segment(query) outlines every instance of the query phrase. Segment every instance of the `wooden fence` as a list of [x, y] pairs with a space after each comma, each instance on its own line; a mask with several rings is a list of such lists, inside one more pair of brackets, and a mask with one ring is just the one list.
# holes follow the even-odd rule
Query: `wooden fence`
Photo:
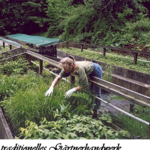
[[[58, 43], [56, 44], [57, 48], [66, 47], [68, 48], [71, 47], [77, 48], [82, 50], [80, 51], [83, 52], [83, 50], [89, 48], [95, 51], [102, 52], [103, 52], [103, 56], [105, 57], [107, 52], [110, 52], [110, 50], [113, 51], [121, 52], [125, 52], [131, 54], [132, 54], [133, 58], [134, 56], [134, 60], [133, 64], [137, 64], [137, 59], [139, 54], [146, 55], [148, 59], [149, 57], [150, 59], [150, 52], [139, 51], [137, 50], [133, 50], [125, 48], [120, 48], [108, 46], [95, 45], [91, 44], [84, 43], [80, 43], [69, 41], [64, 42]], [[103, 50], [104, 51], [97, 50], [98, 48], [102, 48]]]

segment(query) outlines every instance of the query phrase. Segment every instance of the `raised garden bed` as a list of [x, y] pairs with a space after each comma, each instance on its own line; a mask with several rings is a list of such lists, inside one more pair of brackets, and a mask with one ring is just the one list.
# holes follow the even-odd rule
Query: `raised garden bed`
[[[17, 107], [16, 106], [17, 106], [17, 103], [19, 104], [21, 104], [22, 101], [22, 97], [24, 97], [24, 99], [28, 99], [28, 98], [24, 97], [24, 96], [28, 96], [29, 94], [31, 94], [31, 93], [29, 93], [29, 91], [25, 91], [24, 89], [22, 94], [21, 94], [21, 97], [18, 96], [17, 99], [18, 101], [16, 101], [16, 97], [13, 97], [11, 98], [11, 103], [8, 102], [8, 101], [5, 101], [6, 103], [4, 103], [4, 106], [5, 104], [9, 104], [7, 106], [5, 106], [5, 110], [7, 108], [7, 110], [9, 110], [10, 111], [11, 110], [12, 112], [8, 113], [8, 114], [15, 115], [13, 114], [13, 110], [11, 108], [15, 109], [16, 110]], [[20, 118], [22, 119], [26, 115], [24, 114], [25, 112], [22, 109], [24, 109], [24, 108], [29, 108], [24, 106], [25, 104], [23, 103], [23, 106], [21, 107], [22, 109], [20, 109], [21, 113], [22, 113], [23, 117]], [[46, 87], [45, 86], [42, 87], [42, 88], [39, 88], [43, 90], [41, 94], [42, 94], [42, 97], [44, 100], [43, 93], [44, 93], [44, 89], [46, 91]], [[20, 71], [21, 68], [20, 69], [15, 68], [15, 70], [11, 70], [14, 71], [14, 73], [18, 73]], [[16, 81], [15, 82], [13, 78], [11, 79], [10, 77], [8, 81], [10, 80], [13, 81], [13, 84], [10, 84], [11, 86], [8, 87], [11, 88], [12, 85], [15, 83], [16, 84]], [[30, 100], [29, 104], [31, 103], [32, 104], [32, 99], [29, 99]], [[62, 92], [62, 90], [65, 90], [66, 91], [64, 88], [62, 89], [62, 88], [60, 88]], [[10, 104], [13, 104], [14, 103], [14, 105], [12, 105], [13, 107], [12, 108]], [[35, 98], [35, 94], [32, 93], [34, 95], [33, 97]], [[23, 79], [22, 82], [26, 82]], [[34, 89], [35, 91], [38, 91], [38, 89], [36, 89], [36, 90]], [[21, 100], [21, 102], [18, 102], [19, 100]], [[79, 95], [76, 97], [79, 98]], [[57, 117], [61, 117], [57, 114], [58, 115]], [[35, 81], [33, 83], [37, 83]], [[26, 85], [26, 84], [22, 84], [22, 85]], [[86, 101], [86, 105], [87, 105], [87, 101]], [[46, 106], [48, 106], [46, 102]], [[35, 115], [35, 111], [34, 111], [34, 115]], [[26, 94], [23, 96], [24, 93]], [[30, 83], [32, 83], [31, 80]], [[24, 87], [26, 89], [27, 87]], [[36, 107], [38, 103], [36, 104]], [[15, 120], [12, 121], [15, 122]], [[109, 133], [112, 133], [112, 132], [109, 132]], [[56, 112], [58, 113], [59, 111]], [[19, 80], [19, 78], [17, 78]], [[30, 91], [32, 91], [31, 89]], [[42, 99], [40, 101], [41, 102]], [[69, 102], [68, 100], [67, 102]], [[21, 114], [19, 113], [19, 115]], [[30, 116], [32, 116], [31, 114]], [[17, 116], [16, 118], [18, 118]], [[42, 118], [41, 116], [40, 118]], [[16, 63], [15, 66], [16, 66]], [[15, 89], [12, 89], [15, 90]], [[9, 93], [10, 91], [8, 92]], [[59, 91], [60, 94], [60, 91]], [[84, 112], [85, 112], [85, 109]], [[7, 111], [4, 111], [7, 112]], [[29, 112], [29, 111], [26, 111]], [[36, 111], [39, 112], [39, 111]], [[45, 87], [43, 88], [43, 87]], [[55, 96], [57, 96], [55, 95]], [[54, 101], [56, 101], [54, 100]], [[15, 101], [13, 102], [13, 101]], [[40, 114], [42, 114], [40, 113]], [[46, 113], [46, 114], [48, 114]], [[36, 115], [36, 116], [38, 116]], [[38, 119], [36, 118], [36, 119]], [[31, 121], [33, 121], [31, 120]], [[15, 125], [17, 125], [15, 124]], [[23, 130], [25, 130], [23, 129]], [[115, 132], [113, 131], [113, 132]], [[13, 64], [13, 63], [12, 63]], [[12, 67], [13, 68], [13, 67]], [[17, 70], [16, 69], [17, 69]], [[33, 77], [33, 76], [32, 76]], [[47, 81], [48, 81], [48, 80]], [[38, 82], [39, 83], [39, 82]], [[28, 84], [27, 84], [28, 85]], [[32, 85], [32, 84], [31, 84]], [[64, 87], [64, 86], [63, 86]], [[12, 92], [12, 91], [11, 91]], [[35, 93], [35, 92], [34, 92]], [[38, 92], [37, 92], [38, 93]], [[59, 95], [59, 94], [58, 94]], [[83, 95], [82, 95], [83, 96]], [[59, 97], [60, 98], [60, 97]], [[81, 97], [80, 97], [81, 98]], [[16, 103], [17, 102], [17, 103]], [[60, 103], [59, 103], [60, 104]], [[30, 105], [29, 105], [30, 106]], [[40, 105], [41, 106], [41, 105]], [[8, 107], [9, 106], [9, 107]], [[19, 107], [20, 107], [20, 106]], [[62, 108], [62, 107], [61, 107]], [[40, 109], [41, 110], [41, 109]], [[59, 109], [58, 109], [59, 110]], [[32, 113], [31, 113], [32, 114]], [[34, 116], [33, 116], [34, 117]]]
[[10, 129], [7, 123], [6, 119], [4, 115], [1, 106], [0, 109], [0, 139], [13, 139], [13, 137]]
[[[53, 78], [46, 74], [43, 74], [43, 77], [39, 77], [32, 71], [28, 71], [27, 67], [22, 67], [27, 69], [26, 71], [22, 72], [20, 64], [19, 66], [7, 74], [7, 63], [13, 63], [11, 62], [5, 62], [4, 68], [1, 71], [1, 80], [3, 80], [0, 93], [2, 98], [1, 105], [4, 109], [4, 113], [6, 117], [14, 138], [24, 138], [35, 139], [39, 138], [44, 139], [48, 138], [53, 139], [83, 139], [81, 138], [90, 139], [102, 139], [109, 138], [107, 139], [124, 138], [129, 138], [128, 132], [122, 130], [120, 131], [114, 130], [111, 124], [111, 119], [109, 115], [104, 116], [100, 120], [96, 120], [91, 118], [92, 114], [92, 100], [89, 94], [85, 92], [79, 92], [73, 95], [71, 99], [65, 99], [64, 96], [65, 91], [69, 88], [70, 85], [66, 86], [67, 84], [62, 81], [56, 88], [52, 97], [47, 98], [44, 94]], [[24, 62], [20, 63], [24, 66]]]

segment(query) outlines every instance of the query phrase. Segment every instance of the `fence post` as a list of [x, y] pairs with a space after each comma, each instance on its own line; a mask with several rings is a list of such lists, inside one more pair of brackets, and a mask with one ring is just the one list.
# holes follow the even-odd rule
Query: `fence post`
[[3, 46], [5, 49], [5, 42], [3, 42]]
[[134, 64], [137, 64], [137, 61], [138, 53], [135, 53], [134, 56]]
[[103, 56], [104, 58], [106, 54], [106, 50], [108, 49], [104, 48], [103, 49]]
[[43, 60], [39, 60], [39, 75], [41, 75], [43, 71]]
[[83, 52], [83, 44], [81, 44], [81, 52]]
[[26, 53], [26, 58], [28, 62], [29, 65], [31, 65], [31, 56], [27, 54]]
[[130, 103], [130, 112], [133, 112], [134, 108], [134, 103]]
[[12, 45], [9, 45], [9, 49], [11, 50], [12, 49]]
[[67, 41], [66, 44], [66, 48], [69, 48], [69, 41]]

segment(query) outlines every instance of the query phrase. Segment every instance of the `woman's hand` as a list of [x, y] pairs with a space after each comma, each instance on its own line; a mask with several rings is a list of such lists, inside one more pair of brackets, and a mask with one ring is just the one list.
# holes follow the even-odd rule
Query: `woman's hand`
[[49, 96], [53, 94], [53, 87], [51, 87], [46, 91], [45, 96]]
[[75, 88], [68, 90], [65, 94], [65, 98], [71, 98], [69, 97], [73, 94], [72, 93], [76, 91], [76, 88]]

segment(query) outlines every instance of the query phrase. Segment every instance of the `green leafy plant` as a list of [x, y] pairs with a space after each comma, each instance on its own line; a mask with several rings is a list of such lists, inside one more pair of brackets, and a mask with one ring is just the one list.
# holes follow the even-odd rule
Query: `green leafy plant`
[[13, 61], [6, 61], [2, 63], [1, 62], [1, 66], [2, 66], [4, 67], [0, 67], [0, 72], [3, 74], [11, 75], [12, 74], [23, 74], [27, 71], [28, 67], [28, 65], [26, 64], [28, 64], [27, 60], [24, 59], [26, 58], [21, 57], [23, 58], [17, 58], [17, 60], [15, 61], [11, 60]]
[[26, 123], [26, 128], [20, 128], [20, 133], [19, 138], [30, 139], [113, 139], [121, 137], [120, 135], [129, 135], [128, 133], [122, 130], [123, 131], [116, 131], [109, 126], [105, 126], [102, 122], [103, 121], [99, 120], [91, 119], [90, 117], [74, 115], [70, 120], [65, 120], [67, 119], [62, 118], [59, 120], [54, 122], [54, 121], [49, 122], [45, 119], [43, 119], [40, 123], [40, 125], [37, 125], [36, 123], [28, 121]]

